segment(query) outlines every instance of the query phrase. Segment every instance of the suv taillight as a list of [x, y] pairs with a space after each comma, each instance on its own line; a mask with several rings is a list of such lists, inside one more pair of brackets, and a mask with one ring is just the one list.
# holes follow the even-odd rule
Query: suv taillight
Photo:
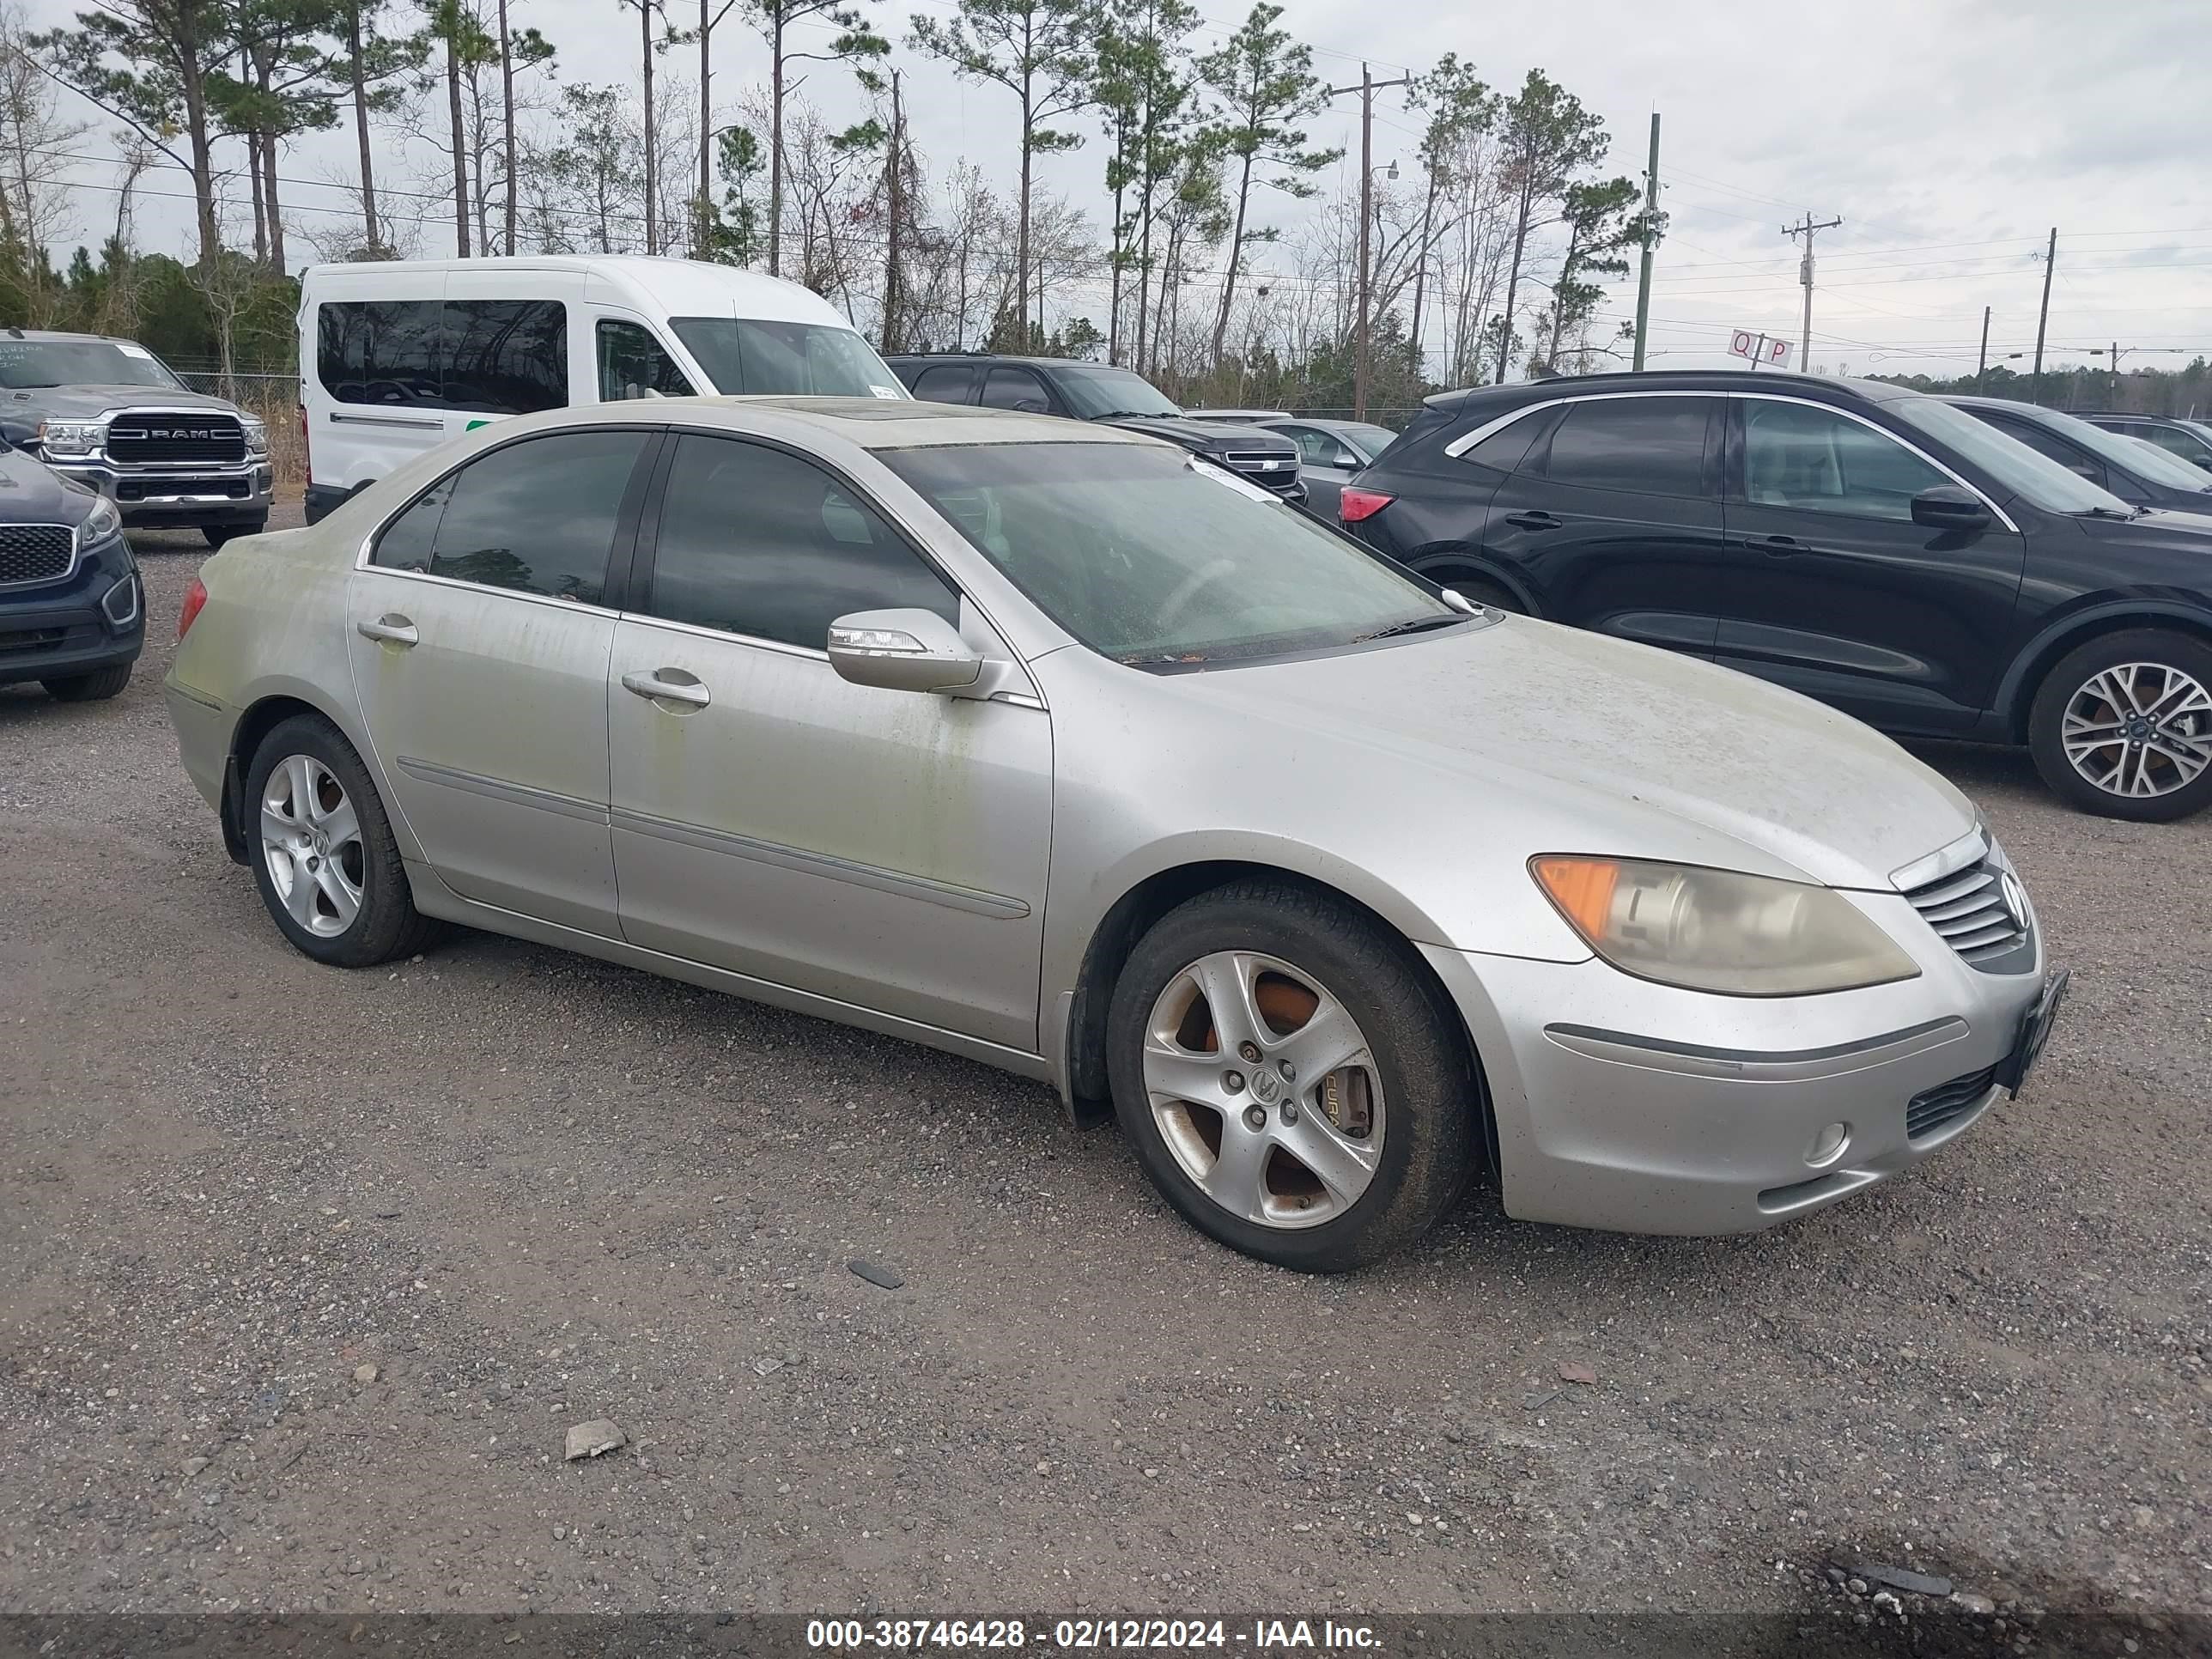
[[196, 576], [186, 591], [181, 606], [176, 637], [182, 640], [207, 601], [208, 594], [203, 580]]
[[1340, 498], [1340, 520], [1346, 525], [1364, 520], [1390, 504], [1395, 498], [1390, 495], [1346, 486], [1341, 491]]

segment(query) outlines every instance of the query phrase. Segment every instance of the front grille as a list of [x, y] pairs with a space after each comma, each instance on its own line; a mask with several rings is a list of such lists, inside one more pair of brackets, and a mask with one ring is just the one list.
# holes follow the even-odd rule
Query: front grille
[[1224, 453], [1224, 459], [1228, 465], [1237, 471], [1274, 477], [1294, 473], [1297, 471], [1297, 451], [1287, 449], [1280, 451], [1231, 451]]
[[1909, 1139], [1917, 1139], [1930, 1135], [1973, 1109], [1996, 1085], [1996, 1068], [1990, 1066], [1925, 1091], [1911, 1100], [1906, 1109], [1905, 1127]]
[[69, 574], [74, 561], [74, 532], [70, 526], [49, 525], [0, 525], [0, 586], [58, 580]]
[[133, 502], [175, 495], [246, 499], [251, 495], [251, 481], [246, 477], [204, 478], [161, 477], [152, 478], [118, 480], [115, 496], [119, 501]]
[[106, 448], [110, 459], [124, 464], [238, 463], [245, 458], [245, 440], [238, 418], [221, 413], [165, 414], [125, 410], [110, 420]]
[[1970, 963], [1983, 964], [2009, 955], [2027, 939], [2025, 915], [2016, 915], [2006, 899], [2002, 866], [1986, 856], [1980, 861], [1905, 890], [1905, 896], [1944, 940]]

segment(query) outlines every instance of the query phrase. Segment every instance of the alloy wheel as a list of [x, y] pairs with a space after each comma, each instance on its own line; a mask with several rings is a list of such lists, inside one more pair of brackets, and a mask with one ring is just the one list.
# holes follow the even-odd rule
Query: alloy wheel
[[260, 803], [260, 835], [264, 866], [274, 890], [291, 920], [312, 933], [327, 938], [343, 934], [353, 924], [362, 908], [366, 855], [355, 806], [335, 774], [314, 757], [295, 753], [270, 771]]
[[1149, 1105], [1161, 1137], [1186, 1176], [1218, 1206], [1248, 1222], [1285, 1230], [1312, 1227], [1343, 1216], [1365, 1194], [1379, 1166], [1386, 1122], [1383, 1090], [1372, 1049], [1349, 1010], [1310, 975], [1278, 957], [1226, 950], [1205, 955], [1175, 975], [1156, 999], [1146, 1028], [1141, 1068]]
[[2193, 676], [2169, 665], [2142, 662], [2116, 665], [2100, 671], [2074, 692], [2063, 714], [2060, 735], [2067, 758], [2079, 775], [2106, 793], [2139, 799], [2165, 796], [2185, 787], [2212, 766], [2212, 694]]

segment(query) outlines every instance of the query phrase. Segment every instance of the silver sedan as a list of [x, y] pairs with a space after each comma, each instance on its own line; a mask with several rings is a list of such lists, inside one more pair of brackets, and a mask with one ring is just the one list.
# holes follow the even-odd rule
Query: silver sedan
[[167, 694], [185, 763], [285, 937], [318, 961], [362, 968], [417, 950], [448, 923], [508, 933], [949, 1049], [1054, 1085], [1079, 1121], [1115, 1115], [1146, 1172], [1183, 1216], [1237, 1249], [1301, 1269], [1351, 1268], [1416, 1238], [1488, 1168], [1511, 1216], [1581, 1225], [1696, 1234], [1753, 1229], [1819, 1207], [1925, 1158], [2021, 1084], [2063, 990], [2017, 878], [1959, 792], [1861, 724], [1753, 679], [1633, 645], [1468, 606], [1183, 451], [1111, 428], [927, 403], [751, 398], [601, 405], [499, 422], [426, 456], [304, 529], [240, 540], [209, 561], [189, 597]]

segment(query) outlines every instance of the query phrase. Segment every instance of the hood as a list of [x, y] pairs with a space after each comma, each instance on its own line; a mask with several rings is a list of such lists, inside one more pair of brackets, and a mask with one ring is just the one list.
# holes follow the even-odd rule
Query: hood
[[94, 499], [89, 491], [63, 479], [36, 459], [15, 450], [0, 448], [0, 525], [30, 524], [79, 524], [90, 513]]
[[239, 415], [237, 405], [219, 398], [193, 392], [146, 386], [71, 385], [61, 386], [26, 388], [10, 392], [0, 403], [0, 417], [10, 421], [27, 420], [33, 425], [41, 418], [94, 418], [112, 409], [137, 408], [210, 410]]
[[1297, 748], [1323, 734], [1457, 775], [1482, 798], [1528, 815], [1530, 830], [1558, 843], [1537, 849], [1658, 857], [1855, 888], [1889, 890], [1889, 872], [1964, 836], [1978, 820], [1973, 805], [1947, 781], [1867, 726], [1810, 700], [1729, 670], [1597, 635], [1511, 617], [1503, 621], [1361, 652], [1179, 677], [1192, 694], [1235, 705], [1238, 719], [1293, 727]]
[[1260, 428], [1165, 416], [1132, 416], [1102, 422], [1126, 429], [1166, 438], [1188, 448], [1218, 453], [1231, 447], [1295, 452], [1295, 444], [1284, 434]]
[[2200, 556], [2212, 554], [2212, 495], [2208, 495], [2203, 510], [2184, 510], [2155, 506], [2139, 517], [2127, 520], [2086, 516], [2071, 519], [2091, 540], [2118, 549], [2151, 548], [2164, 549]]

